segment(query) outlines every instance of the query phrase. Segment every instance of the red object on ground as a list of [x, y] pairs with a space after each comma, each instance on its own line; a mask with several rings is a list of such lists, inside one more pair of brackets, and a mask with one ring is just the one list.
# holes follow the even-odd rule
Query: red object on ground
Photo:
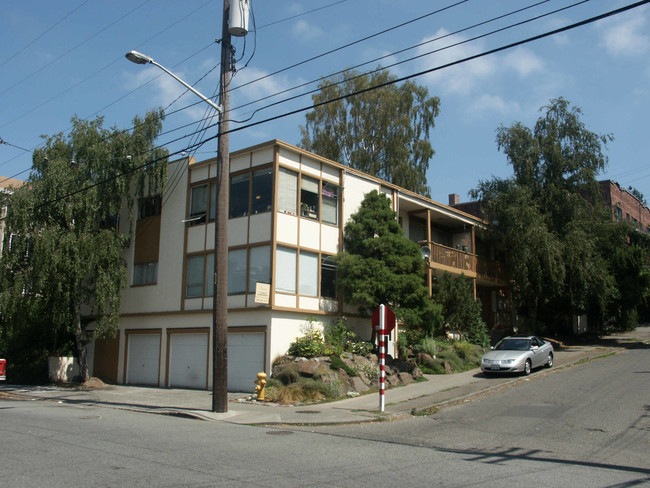
[[0, 380], [6, 380], [6, 360], [4, 359], [0, 359]]

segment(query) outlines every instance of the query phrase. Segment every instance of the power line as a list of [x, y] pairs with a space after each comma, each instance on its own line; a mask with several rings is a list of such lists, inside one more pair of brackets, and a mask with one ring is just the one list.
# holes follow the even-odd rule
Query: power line
[[[614, 16], [641, 6], [650, 3], [650, 0], [643, 0], [557, 29], [556, 29], [477, 54], [412, 74], [328, 100], [259, 121], [225, 131], [222, 134], [236, 132], [303, 112], [348, 98], [411, 79], [497, 53], [539, 40], [590, 24], [597, 21]], [[56, 199], [42, 203], [35, 208], [58, 202], [66, 198], [108, 182], [162, 160], [164, 158], [158, 158], [125, 172], [87, 186]], [[183, 153], [186, 150], [194, 150], [215, 139], [221, 134], [217, 134], [185, 149], [168, 154], [165, 158]]]

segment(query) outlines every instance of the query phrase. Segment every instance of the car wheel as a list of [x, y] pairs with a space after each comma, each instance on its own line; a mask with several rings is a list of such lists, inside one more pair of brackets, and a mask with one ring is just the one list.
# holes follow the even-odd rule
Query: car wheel
[[546, 364], [544, 365], [548, 368], [550, 368], [553, 366], [554, 356], [553, 358], [553, 353], [549, 353]]
[[532, 370], [530, 359], [527, 359], [524, 366], [523, 375], [527, 376], [528, 375], [531, 373], [531, 368]]

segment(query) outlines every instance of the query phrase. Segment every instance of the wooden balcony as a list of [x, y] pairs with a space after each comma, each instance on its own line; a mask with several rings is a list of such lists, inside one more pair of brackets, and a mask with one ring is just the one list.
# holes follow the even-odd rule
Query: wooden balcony
[[[464, 274], [469, 277], [482, 281], [505, 285], [508, 282], [504, 264], [485, 258], [476, 255], [470, 252], [452, 248], [436, 243], [430, 242], [431, 255], [429, 259], [429, 265], [435, 271], [448, 272], [452, 274]], [[426, 245], [426, 241], [420, 244]]]

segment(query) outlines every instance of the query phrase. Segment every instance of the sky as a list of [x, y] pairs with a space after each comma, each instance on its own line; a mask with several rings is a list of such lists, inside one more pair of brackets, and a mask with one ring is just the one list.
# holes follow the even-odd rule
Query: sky
[[[497, 128], [519, 122], [532, 128], [549, 101], [562, 96], [582, 111], [581, 119], [588, 130], [615, 137], [607, 146], [608, 167], [598, 178], [616, 180], [623, 188], [634, 187], [650, 200], [650, 6], [642, 6], [606, 19], [445, 68], [435, 68], [564, 27], [635, 2], [606, 0], [479, 0], [426, 2], [421, 0], [296, 0], [268, 1], [252, 0], [248, 36], [233, 39], [235, 67], [231, 85], [231, 152], [276, 138], [297, 146], [317, 81], [350, 67], [364, 72], [382, 65], [399, 78], [429, 71], [411, 79], [440, 99], [440, 113], [429, 136], [436, 155], [429, 162], [427, 177], [432, 199], [448, 204], [448, 194], [457, 193], [464, 202], [481, 180], [510, 177], [513, 170], [495, 142]], [[132, 64], [123, 56], [132, 49], [147, 54], [209, 98], [217, 94], [223, 0], [67, 0], [59, 1], [29, 0], [3, 3], [3, 28], [0, 35], [0, 176], [28, 179], [32, 152], [44, 142], [41, 136], [69, 132], [73, 115], [88, 120], [102, 115], [106, 127], [130, 128], [134, 117], [161, 106], [167, 115], [158, 142], [174, 153], [186, 150], [200, 161], [216, 155], [216, 138], [190, 151], [189, 147], [217, 135], [216, 124], [195, 136], [201, 119], [211, 115], [208, 106], [155, 66]]]

